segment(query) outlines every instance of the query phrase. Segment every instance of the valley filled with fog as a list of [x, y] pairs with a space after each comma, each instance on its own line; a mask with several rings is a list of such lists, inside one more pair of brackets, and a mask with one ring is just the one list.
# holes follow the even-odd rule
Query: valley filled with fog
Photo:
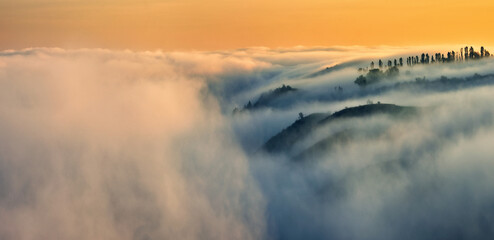
[[[0, 222], [0, 239], [154, 239], [488, 239], [494, 236], [494, 157], [494, 58], [476, 52], [471, 59], [463, 59], [463, 46], [428, 46], [424, 47], [336, 47], [272, 49], [263, 47], [211, 52], [143, 52], [90, 49], [69, 50], [54, 48], [39, 48], [0, 52]], [[447, 53], [453, 49], [457, 54], [448, 60], [420, 62], [421, 53]], [[376, 66], [380, 59], [392, 62], [389, 66]], [[408, 64], [408, 56], [417, 56], [417, 63]], [[407, 59], [406, 65], [393, 59]]]

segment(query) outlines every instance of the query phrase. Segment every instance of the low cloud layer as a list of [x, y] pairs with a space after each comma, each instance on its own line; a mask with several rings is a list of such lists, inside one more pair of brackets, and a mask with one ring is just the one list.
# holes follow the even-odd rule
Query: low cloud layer
[[[494, 195], [488, 190], [494, 183], [490, 173], [494, 168], [490, 144], [494, 139], [494, 89], [488, 77], [481, 84], [441, 85], [430, 90], [415, 79], [425, 77], [429, 81], [493, 74], [491, 59], [464, 63], [422, 65], [400, 68], [400, 77], [364, 89], [352, 83], [360, 73], [356, 70], [373, 61], [418, 53], [422, 48], [299, 48], [289, 49], [250, 48], [227, 52], [138, 52], [95, 49], [68, 50], [58, 49], [32, 49], [0, 52], [0, 235], [0, 239], [37, 239], [41, 238], [84, 239], [465, 239], [493, 237]], [[307, 115], [318, 112], [331, 113], [350, 107], [366, 104], [367, 100], [418, 107], [419, 114], [406, 119], [377, 116], [335, 122], [317, 129], [280, 155], [264, 154], [260, 148], [268, 139], [293, 123], [301, 112]], [[363, 136], [333, 147], [307, 162], [294, 162], [293, 158], [317, 142], [345, 129], [357, 130]], [[258, 98], [263, 93], [283, 85], [294, 86], [298, 91], [265, 108], [233, 115], [232, 110]], [[336, 66], [341, 66], [324, 74], [313, 76], [316, 72]], [[448, 49], [448, 47], [424, 47], [428, 51]]]
[[[111, 52], [102, 50], [67, 51], [54, 49], [37, 49], [0, 56], [0, 126], [1, 130], [0, 185], [0, 238], [7, 239], [217, 239], [259, 238], [263, 232], [262, 210], [263, 201], [248, 172], [248, 162], [241, 149], [236, 146], [215, 100], [203, 92], [205, 82], [191, 74], [215, 72], [224, 66], [209, 66], [210, 62], [197, 60], [205, 57], [192, 54], [186, 57], [156, 53]], [[243, 69], [252, 67], [250, 62], [244, 63], [241, 59], [225, 60], [220, 64]], [[175, 58], [188, 58], [187, 63]], [[173, 65], [176, 60], [181, 66]]]

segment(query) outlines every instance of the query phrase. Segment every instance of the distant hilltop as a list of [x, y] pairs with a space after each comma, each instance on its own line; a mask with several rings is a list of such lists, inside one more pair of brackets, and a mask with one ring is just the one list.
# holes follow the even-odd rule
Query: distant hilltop
[[[445, 55], [441, 53], [435, 53], [434, 55], [427, 53], [422, 53], [419, 58], [419, 55], [406, 57], [406, 62], [407, 66], [413, 66], [419, 64], [445, 63], [460, 62], [471, 60], [478, 60], [483, 58], [487, 58], [491, 56], [490, 52], [483, 47], [481, 47], [480, 52], [476, 52], [472, 45], [470, 48], [468, 46], [460, 49], [459, 53], [454, 51], [449, 52]], [[402, 67], [404, 64], [403, 57], [398, 58], [400, 59], [388, 60], [386, 66], [380, 58], [378, 61], [377, 69], [373, 60], [370, 64], [370, 68], [358, 68], [359, 72], [366, 72], [366, 75], [361, 75], [353, 82], [360, 86], [366, 86], [366, 85], [378, 82], [382, 79], [388, 78], [393, 78], [399, 75], [399, 71], [398, 67]], [[382, 71], [383, 67], [387, 70]]]
[[[422, 53], [419, 58], [419, 55], [406, 57], [406, 65], [411, 66], [418, 64], [426, 64], [439, 62], [440, 63], [452, 62], [468, 60], [477, 60], [482, 58], [491, 56], [490, 52], [483, 47], [481, 47], [480, 53], [475, 51], [472, 45], [470, 48], [468, 46], [460, 49], [459, 53], [454, 51], [449, 52], [445, 55], [441, 53], [435, 53], [434, 55], [427, 53]], [[380, 58], [378, 61], [378, 67], [381, 68], [385, 67], [402, 66], [404, 65], [403, 58], [398, 58], [400, 59], [388, 60], [386, 66]], [[374, 61], [370, 63], [370, 69], [374, 69], [375, 65]], [[369, 68], [359, 68], [359, 71], [367, 71]]]
[[236, 108], [233, 111], [234, 114], [246, 111], [254, 110], [269, 106], [271, 104], [278, 100], [281, 97], [290, 93], [295, 92], [299, 89], [294, 88], [289, 85], [284, 84], [280, 87], [261, 94], [260, 98], [253, 104], [250, 100], [242, 109]]

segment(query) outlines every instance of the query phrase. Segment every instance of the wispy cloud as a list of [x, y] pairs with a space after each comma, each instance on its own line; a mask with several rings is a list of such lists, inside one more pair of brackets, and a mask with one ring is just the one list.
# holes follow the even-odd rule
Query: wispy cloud
[[[246, 157], [234, 141], [214, 99], [203, 93], [204, 81], [197, 77], [193, 78], [184, 73], [189, 66], [180, 69], [179, 64], [172, 64], [170, 58], [160, 53], [111, 52], [104, 50], [86, 50], [70, 51], [46, 49], [39, 49], [2, 55], [0, 73], [0, 126], [1, 132], [0, 184], [1, 239], [36, 239], [40, 237], [75, 239], [101, 238], [108, 239], [220, 239], [259, 238], [263, 232], [262, 197], [250, 177]], [[200, 62], [192, 53], [189, 58], [194, 70], [205, 68], [200, 72], [217, 71], [210, 61]]]

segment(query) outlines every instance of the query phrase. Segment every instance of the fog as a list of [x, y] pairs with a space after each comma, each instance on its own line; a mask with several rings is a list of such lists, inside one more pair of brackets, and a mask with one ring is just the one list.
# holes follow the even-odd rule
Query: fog
[[[255, 48], [213, 52], [140, 52], [91, 49], [68, 50], [52, 48], [40, 48], [0, 52], [0, 239], [345, 239], [485, 239], [494, 236], [494, 194], [490, 190], [494, 184], [493, 170], [494, 114], [494, 76], [494, 59], [485, 59], [465, 62], [408, 66], [401, 67], [399, 77], [364, 87], [357, 86], [354, 81], [371, 61], [458, 49], [462, 46], [384, 47], [375, 48], [353, 47], [271, 49]], [[370, 101], [416, 107], [417, 111], [412, 117], [398, 118], [384, 114], [336, 120], [313, 129], [282, 153], [272, 154], [262, 151], [266, 141], [295, 122], [300, 112], [307, 116], [313, 113], [333, 113], [344, 109], [366, 104]], [[277, 98], [264, 107], [233, 114], [234, 108], [242, 109], [248, 101], [256, 102], [262, 94], [284, 85], [296, 88], [294, 92]], [[339, 142], [304, 160], [296, 160], [308, 149], [325, 139], [347, 130], [355, 134], [346, 141]], [[426, 83], [415, 80], [425, 77]]]
[[243, 152], [234, 142], [228, 126], [219, 113], [219, 107], [213, 98], [204, 93], [205, 81], [182, 73], [199, 74], [214, 73], [227, 66], [248, 69], [251, 63], [227, 59], [214, 66], [200, 59], [205, 56], [191, 54], [179, 66], [168, 59], [174, 57], [158, 53], [111, 52], [104, 50], [65, 51], [58, 49], [37, 49], [4, 55], [0, 59], [0, 126], [1, 130], [0, 161], [0, 239], [233, 239], [244, 238], [259, 239], [263, 231], [263, 199], [248, 172], [248, 162]]

